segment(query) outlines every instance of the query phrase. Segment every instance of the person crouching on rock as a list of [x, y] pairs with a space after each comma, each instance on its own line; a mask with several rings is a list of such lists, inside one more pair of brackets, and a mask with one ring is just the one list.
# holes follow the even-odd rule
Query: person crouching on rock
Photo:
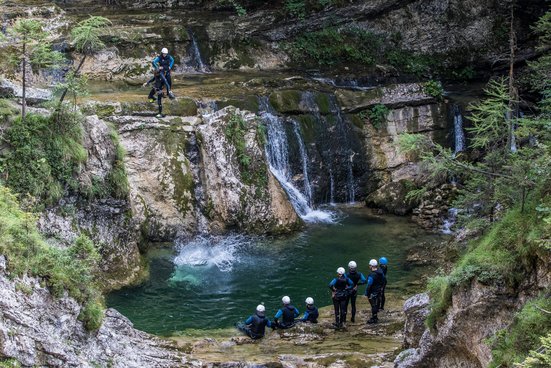
[[247, 335], [252, 339], [258, 339], [262, 338], [265, 334], [265, 330], [266, 326], [273, 328], [272, 322], [267, 318], [265, 316], [265, 309], [264, 305], [260, 304], [256, 307], [255, 314], [251, 315], [247, 319], [244, 323], [239, 323], [237, 326], [238, 329], [243, 332]]
[[378, 264], [377, 260], [373, 259], [369, 263], [371, 271], [368, 277], [367, 282], [367, 286], [366, 290], [365, 295], [369, 300], [371, 306], [372, 316], [366, 323], [370, 324], [378, 323], [378, 316], [377, 316], [380, 304], [381, 291], [385, 283], [385, 277], [382, 270], [378, 268]]
[[332, 280], [329, 285], [332, 292], [332, 298], [334, 307], [335, 315], [335, 322], [333, 325], [337, 328], [341, 328], [345, 327], [346, 316], [347, 312], [347, 301], [349, 293], [353, 286], [353, 282], [345, 276], [345, 270], [342, 266], [337, 269], [337, 277]]
[[319, 312], [318, 311], [317, 307], [315, 307], [313, 298], [309, 297], [305, 299], [306, 306], [306, 310], [303, 316], [300, 320], [301, 322], [314, 323], [318, 323]]
[[[299, 317], [299, 312], [297, 308], [291, 305], [291, 299], [287, 296], [282, 297], [283, 308], [279, 309], [275, 316], [274, 320], [277, 328], [285, 329], [293, 327], [295, 324], [295, 318]], [[279, 320], [281, 317], [281, 323]]]
[[166, 47], [161, 50], [161, 54], [154, 58], [152, 62], [153, 68], [161, 72], [161, 77], [164, 81], [167, 89], [167, 93], [170, 99], [174, 99], [175, 97], [171, 90], [172, 84], [171, 75], [171, 71], [174, 65], [174, 58], [168, 53], [168, 49]]
[[162, 112], [163, 107], [162, 106], [162, 99], [164, 96], [163, 89], [166, 84], [164, 80], [161, 75], [160, 71], [154, 70], [154, 75], [149, 81], [143, 84], [143, 87], [145, 87], [152, 83], [153, 83], [152, 89], [150, 91], [148, 96], [149, 102], [153, 103], [157, 99], [158, 109], [158, 114], [155, 116], [159, 118], [166, 116]]

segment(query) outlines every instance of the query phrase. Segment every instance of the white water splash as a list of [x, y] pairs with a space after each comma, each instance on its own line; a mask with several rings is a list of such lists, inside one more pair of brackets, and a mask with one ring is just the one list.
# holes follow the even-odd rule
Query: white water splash
[[454, 134], [455, 142], [454, 153], [456, 154], [465, 150], [465, 136], [463, 128], [463, 117], [460, 109], [456, 104], [454, 107]]
[[452, 228], [454, 224], [455, 225], [457, 219], [458, 209], [456, 208], [450, 208], [448, 211], [448, 217], [445, 219], [441, 229], [442, 234], [451, 235], [453, 232]]
[[215, 267], [224, 272], [228, 272], [232, 271], [234, 264], [240, 261], [237, 255], [239, 250], [250, 244], [250, 239], [242, 235], [229, 235], [227, 236], [200, 236], [188, 242], [177, 245], [178, 255], [174, 260], [175, 266], [196, 266]]

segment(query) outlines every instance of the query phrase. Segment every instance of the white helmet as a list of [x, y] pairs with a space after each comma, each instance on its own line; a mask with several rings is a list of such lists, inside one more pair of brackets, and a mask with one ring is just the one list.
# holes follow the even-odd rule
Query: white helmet
[[264, 313], [265, 311], [265, 306], [261, 304], [260, 304], [256, 307], [256, 311], [260, 313]]
[[314, 302], [313, 298], [309, 297], [307, 299], [306, 297], [305, 303], [309, 305], [313, 305], [314, 303]]
[[165, 46], [165, 48], [162, 48], [161, 53], [164, 54], [168, 54], [168, 50]]
[[348, 263], [348, 267], [351, 269], [356, 269], [357, 267], [357, 265], [355, 261], [351, 261]]
[[343, 267], [339, 267], [337, 270], [337, 274], [342, 275], [346, 274], [345, 273], [345, 269]]
[[370, 266], [373, 267], [377, 267], [378, 265], [378, 263], [376, 259], [371, 259], [369, 263]]
[[283, 304], [290, 304], [291, 301], [289, 296], [284, 296], [282, 299]]

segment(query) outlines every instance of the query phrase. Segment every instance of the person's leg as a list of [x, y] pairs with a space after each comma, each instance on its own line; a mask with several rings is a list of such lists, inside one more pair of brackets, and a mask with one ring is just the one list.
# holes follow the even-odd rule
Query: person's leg
[[367, 322], [370, 323], [375, 323], [378, 321], [377, 312], [378, 314], [379, 300], [379, 295], [377, 294], [372, 294], [370, 297], [369, 301], [371, 305], [372, 318]]
[[155, 88], [152, 88], [149, 93], [148, 98], [149, 99], [154, 99], [155, 93]]
[[338, 327], [339, 326], [340, 310], [340, 304], [338, 300], [334, 298], [333, 297], [333, 301], [335, 316], [335, 323]]
[[350, 296], [351, 308], [351, 322], [355, 322], [356, 308], [356, 302], [357, 294], [355, 293]]
[[341, 327], [346, 321], [347, 310], [346, 303], [347, 305], [347, 300], [345, 297], [344, 299], [340, 301], [340, 321]]
[[380, 297], [380, 305], [379, 309], [382, 310], [384, 310], [385, 300], [386, 302], [385, 291], [386, 287], [385, 286], [382, 290]]
[[351, 299], [351, 295], [348, 295], [346, 299], [346, 303], [345, 307], [346, 311], [348, 310], [348, 306], [350, 303]]
[[159, 113], [157, 113], [161, 116], [163, 115], [162, 112], [162, 94], [160, 93], [158, 93], [157, 97], [158, 109]]

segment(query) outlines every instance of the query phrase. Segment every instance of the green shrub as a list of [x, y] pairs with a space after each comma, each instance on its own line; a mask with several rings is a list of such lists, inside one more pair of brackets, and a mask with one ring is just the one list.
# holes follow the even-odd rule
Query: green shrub
[[540, 338], [540, 342], [541, 346], [539, 346], [535, 349], [530, 351], [528, 357], [521, 363], [517, 365], [520, 368], [546, 368], [551, 366], [551, 332], [545, 336]]
[[104, 312], [104, 307], [100, 299], [94, 299], [96, 300], [91, 300], [84, 304], [78, 317], [79, 320], [83, 322], [86, 328], [90, 331], [96, 330], [100, 328], [103, 320]]
[[304, 0], [286, 0], [284, 4], [284, 8], [285, 10], [290, 16], [295, 17], [300, 19], [304, 19], [306, 15], [306, 5]]
[[15, 197], [8, 188], [0, 185], [0, 253], [6, 257], [9, 272], [13, 278], [27, 274], [41, 278], [51, 290], [54, 296], [62, 296], [66, 290], [69, 295], [84, 305], [92, 300], [100, 300], [94, 274], [99, 270], [98, 262], [100, 258], [97, 249], [86, 236], [81, 235], [70, 248], [58, 248], [50, 245], [44, 241], [36, 228], [36, 218], [33, 214], [22, 211]]
[[54, 203], [61, 197], [66, 189], [76, 190], [79, 186], [74, 178], [87, 158], [87, 153], [82, 144], [82, 129], [80, 123], [65, 125], [62, 129], [58, 129], [54, 118], [29, 114], [24, 121], [17, 117], [5, 134], [5, 139], [11, 148], [5, 157], [2, 168], [6, 178], [6, 184], [16, 192], [22, 194], [29, 195], [43, 201], [46, 205]]
[[494, 338], [492, 351], [493, 359], [492, 363], [489, 367], [513, 367], [515, 363], [520, 363], [525, 359], [531, 350], [539, 347], [541, 338], [551, 333], [551, 315], [543, 311], [551, 311], [551, 299], [548, 294], [527, 302], [515, 317], [511, 326], [499, 332]]
[[0, 368], [18, 368], [22, 367], [21, 363], [18, 361], [14, 359], [8, 359], [0, 358]]
[[375, 128], [380, 129], [382, 125], [386, 122], [387, 118], [388, 115], [390, 111], [385, 105], [381, 104], [376, 104], [378, 105], [375, 105], [369, 109], [367, 114], [371, 122]]
[[423, 92], [428, 95], [438, 99], [440, 99], [443, 97], [444, 91], [442, 86], [441, 83], [433, 80], [424, 83], [423, 86]]

